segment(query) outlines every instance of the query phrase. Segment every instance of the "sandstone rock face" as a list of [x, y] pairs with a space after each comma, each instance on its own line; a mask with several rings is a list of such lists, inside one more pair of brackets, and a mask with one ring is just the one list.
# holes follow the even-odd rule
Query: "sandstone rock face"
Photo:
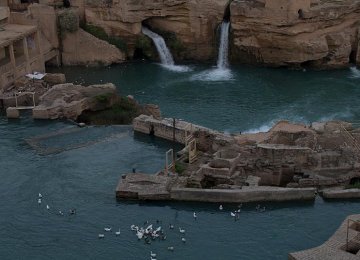
[[230, 7], [232, 32], [232, 59], [236, 61], [255, 63], [277, 66], [309, 66], [327, 68], [340, 67], [359, 60], [359, 40], [360, 0], [331, 1], [319, 0], [300, 0], [296, 1], [278, 0], [265, 0], [247, 1], [233, 0]]
[[63, 41], [63, 48], [62, 59], [63, 65], [109, 65], [113, 63], [118, 63], [124, 61], [125, 57], [123, 53], [117, 48], [115, 46], [108, 43], [95, 37], [90, 34], [79, 28], [76, 32], [72, 33], [67, 33]]
[[177, 37], [173, 44], [169, 46], [173, 54], [179, 53], [174, 58], [202, 60], [208, 60], [213, 59], [216, 55], [217, 50], [216, 43], [216, 31], [218, 26], [222, 22], [225, 10], [228, 4], [228, 0], [162, 0], [158, 1], [148, 0], [140, 0], [136, 1], [128, 0], [114, 0], [111, 6], [106, 4], [93, 1], [86, 6], [85, 11], [86, 22], [105, 28], [108, 34], [118, 36], [124, 39], [128, 46], [128, 56], [133, 57], [136, 48], [142, 48], [138, 45], [141, 35], [141, 28], [142, 24], [149, 26], [155, 31], [169, 33]]
[[112, 106], [111, 98], [107, 98], [110, 102], [105, 103], [100, 101], [95, 97], [105, 95], [116, 98], [116, 87], [110, 83], [102, 85], [93, 85], [86, 87], [78, 85], [74, 85], [70, 83], [54, 85], [50, 90], [40, 97], [40, 104], [33, 109], [33, 117], [36, 119], [49, 119], [66, 118], [74, 120], [85, 110], [99, 110]]

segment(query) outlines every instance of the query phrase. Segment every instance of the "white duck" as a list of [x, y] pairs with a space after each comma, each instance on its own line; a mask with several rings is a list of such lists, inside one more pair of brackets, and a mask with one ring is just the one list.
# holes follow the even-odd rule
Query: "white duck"
[[41, 204], [42, 201], [39, 197], [38, 202], [38, 204]]
[[152, 260], [156, 260], [156, 258], [151, 258], [153, 257], [149, 258]]
[[115, 232], [116, 236], [120, 235], [120, 227], [119, 230]]
[[49, 205], [46, 205], [47, 210], [51, 209], [50, 208]]
[[151, 257], [156, 257], [156, 253], [154, 253], [151, 251], [150, 253]]
[[173, 251], [174, 249], [175, 248], [171, 246], [167, 248], [169, 251]]
[[41, 193], [39, 193], [38, 196], [40, 198], [42, 198], [43, 197]]
[[100, 234], [99, 233], [98, 238], [104, 238], [104, 234]]
[[221, 204], [219, 207], [219, 210], [223, 210], [223, 206]]
[[231, 212], [230, 211], [230, 215], [233, 217], [237, 216], [236, 215], [235, 213]]
[[179, 226], [179, 232], [181, 233], [185, 233], [185, 229], [181, 229]]
[[181, 238], [181, 240], [184, 244], [186, 241], [186, 239], [185, 238]]
[[196, 212], [194, 212], [193, 215], [193, 216], [196, 221], [197, 216]]
[[105, 227], [104, 230], [104, 231], [109, 232], [111, 231], [111, 228], [109, 228]]

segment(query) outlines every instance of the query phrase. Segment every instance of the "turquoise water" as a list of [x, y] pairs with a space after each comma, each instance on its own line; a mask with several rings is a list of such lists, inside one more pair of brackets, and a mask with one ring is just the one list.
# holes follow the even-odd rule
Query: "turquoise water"
[[[157, 253], [157, 259], [286, 259], [289, 252], [316, 246], [324, 242], [336, 229], [347, 215], [360, 212], [360, 204], [358, 200], [348, 201], [325, 202], [319, 197], [314, 202], [294, 203], [264, 203], [267, 209], [263, 214], [255, 211], [256, 204], [244, 204], [239, 221], [232, 220], [229, 212], [238, 205], [224, 205], [224, 210], [219, 212], [217, 204], [181, 203], [170, 202], [156, 203], [143, 203], [116, 201], [114, 192], [119, 177], [134, 168], [138, 171], [155, 172], [164, 165], [164, 152], [173, 145], [164, 141], [133, 133], [130, 127], [122, 126], [94, 127], [79, 129], [69, 123], [61, 121], [34, 121], [25, 112], [20, 120], [10, 121], [0, 116], [0, 259], [150, 259], [150, 250]], [[171, 72], [155, 64], [137, 63], [104, 68], [67, 68], [68, 79], [75, 80], [85, 79], [89, 83], [112, 80], [123, 94], [132, 94], [142, 102], [150, 102], [159, 104], [165, 116], [175, 116], [221, 130], [234, 131], [246, 131], [271, 125], [275, 119], [284, 118], [305, 122], [328, 118], [358, 119], [360, 110], [358, 102], [360, 80], [353, 71], [347, 70], [327, 72], [308, 72], [245, 67], [237, 67], [225, 73], [213, 71], [209, 74], [203, 72], [212, 68], [191, 65], [193, 71], [182, 73]], [[167, 241], [155, 241], [148, 245], [137, 239], [130, 229], [131, 224], [142, 225], [147, 219], [155, 225], [159, 219], [167, 235]], [[37, 148], [50, 152], [42, 155], [25, 141], [51, 133], [59, 133], [46, 139], [37, 139]], [[105, 233], [105, 239], [98, 239], [98, 233], [104, 233], [103, 228], [111, 226], [115, 230], [121, 227], [121, 235], [117, 238], [114, 233]], [[187, 243], [183, 244], [177, 227], [185, 228]], [[67, 212], [72, 208], [77, 208], [77, 214], [71, 217]], [[39, 191], [43, 194], [42, 205], [37, 202]], [[175, 230], [167, 229], [169, 223], [175, 224]], [[167, 246], [175, 246], [174, 252], [167, 251]], [[196, 222], [192, 216], [195, 210], [198, 216]], [[66, 215], [57, 215], [58, 210], [62, 210]]]

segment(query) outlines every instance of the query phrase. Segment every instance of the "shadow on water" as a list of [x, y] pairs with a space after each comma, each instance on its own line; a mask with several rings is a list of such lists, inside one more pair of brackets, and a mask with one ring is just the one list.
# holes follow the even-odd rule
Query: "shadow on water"
[[160, 138], [153, 135], [150, 135], [138, 132], [133, 132], [133, 136], [135, 141], [145, 144], [151, 144], [161, 148], [166, 148], [171, 149], [175, 148], [175, 150], [176, 152], [181, 150], [185, 147], [181, 144], [176, 142], [175, 143], [171, 141]]

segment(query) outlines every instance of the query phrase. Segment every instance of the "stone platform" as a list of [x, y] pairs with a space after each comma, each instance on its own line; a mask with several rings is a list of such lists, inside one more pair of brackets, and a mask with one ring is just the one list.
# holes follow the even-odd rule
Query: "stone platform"
[[262, 201], [281, 201], [304, 200], [313, 200], [315, 197], [315, 188], [285, 188], [265, 186], [242, 187], [241, 189], [212, 189], [190, 188], [186, 188], [182, 179], [175, 176], [164, 176], [155, 174], [131, 173], [120, 179], [116, 191], [116, 195], [118, 199], [151, 200], [165, 200], [188, 201], [211, 202], [236, 203], [240, 203]]
[[[289, 260], [321, 260], [360, 260], [360, 214], [358, 215], [349, 215], [330, 239], [320, 246], [310, 249], [298, 252], [290, 253], [288, 257]], [[349, 242], [347, 245], [347, 233]]]

